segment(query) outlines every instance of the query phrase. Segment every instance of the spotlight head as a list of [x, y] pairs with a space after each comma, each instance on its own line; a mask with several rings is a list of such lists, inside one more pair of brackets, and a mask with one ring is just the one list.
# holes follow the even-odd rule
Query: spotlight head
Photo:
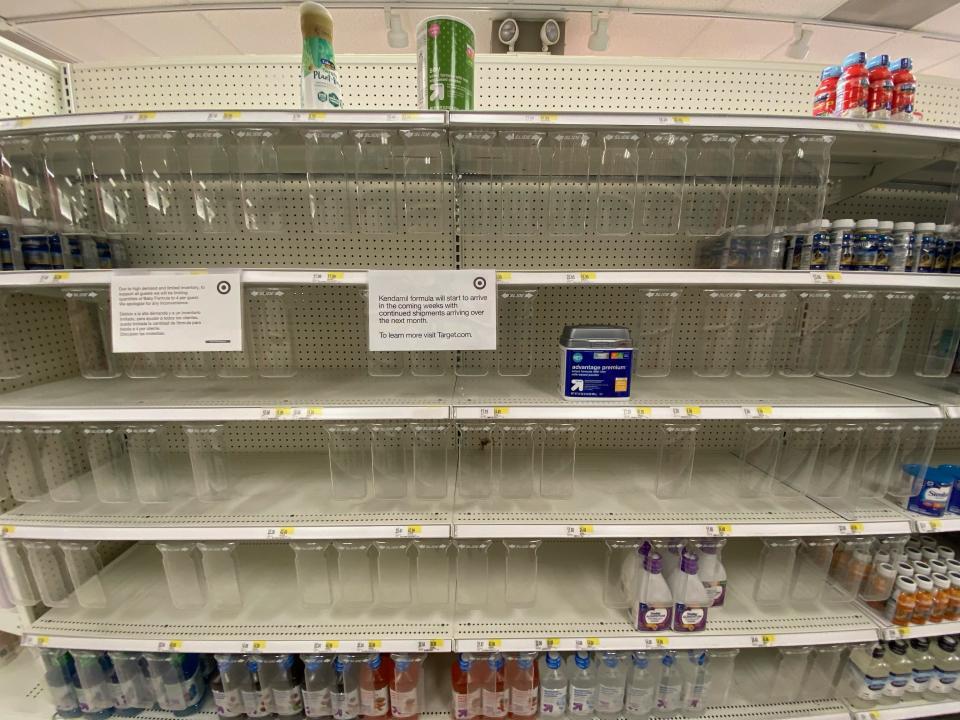
[[409, 43], [409, 36], [403, 28], [402, 19], [398, 13], [387, 7], [385, 10], [388, 43], [391, 48], [406, 48]]
[[602, 52], [606, 50], [608, 46], [609, 38], [608, 34], [609, 18], [601, 18], [599, 11], [593, 11], [591, 15], [591, 25], [592, 33], [588, 39], [588, 48], [593, 51], [598, 52]]
[[547, 52], [549, 47], [554, 45], [560, 40], [560, 28], [558, 23], [555, 19], [551, 18], [545, 21], [541, 27], [540, 36], [543, 51]]
[[497, 35], [500, 42], [508, 47], [508, 50], [512, 52], [519, 35], [519, 26], [516, 20], [512, 18], [506, 18], [500, 22]]

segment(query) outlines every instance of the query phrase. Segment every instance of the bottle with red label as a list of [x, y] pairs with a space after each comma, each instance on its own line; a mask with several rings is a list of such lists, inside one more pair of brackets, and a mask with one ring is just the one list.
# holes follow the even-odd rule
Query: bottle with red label
[[816, 117], [825, 116], [833, 116], [836, 106], [836, 94], [837, 86], [842, 70], [840, 66], [830, 66], [823, 69], [820, 76], [820, 83], [814, 95], [813, 111], [812, 115]]
[[870, 59], [867, 64], [869, 83], [868, 100], [867, 105], [868, 117], [872, 119], [890, 119], [892, 113], [894, 85], [889, 66], [889, 55], [881, 54]]
[[869, 78], [867, 70], [865, 52], [853, 52], [846, 57], [842, 64], [842, 72], [837, 85], [836, 106], [835, 115], [846, 118], [866, 118], [869, 87]]
[[891, 64], [892, 73], [893, 95], [891, 118], [900, 121], [914, 121], [915, 99], [917, 86], [915, 78], [912, 73], [912, 58], [902, 58]]

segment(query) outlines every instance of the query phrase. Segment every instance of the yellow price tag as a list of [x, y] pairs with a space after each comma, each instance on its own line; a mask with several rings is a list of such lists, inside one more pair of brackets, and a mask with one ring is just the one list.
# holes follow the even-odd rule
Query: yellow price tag
[[178, 650], [182, 648], [182, 641], [176, 640], [171, 640], [167, 643], [170, 650]]
[[289, 537], [294, 535], [295, 531], [295, 527], [282, 527], [279, 531], [280, 537]]
[[16, 127], [25, 127], [29, 126], [32, 122], [32, 118], [18, 118], [15, 123]]
[[49, 637], [47, 636], [38, 636], [36, 640], [38, 646], [43, 646], [47, 645], [49, 641]]
[[583, 536], [593, 534], [594, 530], [594, 525], [580, 525], [579, 528], [580, 535]]
[[548, 649], [555, 649], [559, 647], [560, 643], [560, 638], [547, 638], [545, 642]]
[[324, 646], [326, 650], [333, 650], [339, 648], [339, 641], [335, 640], [328, 640], [324, 642]]
[[863, 523], [855, 522], [850, 524], [851, 533], [858, 534], [863, 533], [865, 528]]
[[382, 647], [382, 640], [368, 640], [368, 648], [371, 650], [376, 650]]
[[308, 120], [324, 120], [327, 115], [325, 112], [312, 112], [308, 114]]
[[701, 416], [701, 410], [700, 406], [685, 406], [686, 414], [689, 416]]
[[142, 112], [138, 113], [137, 120], [140, 121], [145, 121], [152, 120], [156, 118], [156, 112], [149, 111], [151, 112]]
[[323, 408], [315, 406], [307, 408], [307, 417], [312, 418], [319, 417], [323, 415]]
[[586, 638], [586, 647], [591, 649], [599, 647], [600, 643], [600, 639], [595, 637]]
[[509, 414], [509, 407], [500, 406], [494, 408], [494, 416], [496, 417], [505, 416]]
[[58, 272], [53, 274], [53, 281], [58, 282], [66, 281], [70, 276], [70, 272]]
[[869, 127], [874, 130], [886, 130], [886, 125], [882, 123], [878, 122], [870, 122]]
[[267, 641], [263, 640], [254, 640], [252, 646], [254, 651], [264, 651], [267, 647]]
[[550, 123], [556, 122], [559, 118], [558, 114], [541, 113], [539, 117], [541, 122]]
[[762, 643], [765, 645], [770, 645], [774, 643], [776, 639], [775, 635], [771, 634], [766, 634], [761, 636]]
[[293, 412], [292, 408], [288, 407], [276, 407], [276, 418], [287, 418], [291, 417]]
[[691, 120], [689, 116], [681, 115], [676, 115], [672, 117], [673, 122], [677, 124], [689, 124]]
[[596, 281], [597, 276], [596, 272], [589, 271], [587, 272], [580, 272], [580, 280], [584, 282]]
[[15, 526], [4, 525], [0, 530], [0, 537], [5, 537], [14, 534], [15, 530]]
[[235, 120], [241, 117], [241, 111], [224, 111], [222, 114], [222, 118], [225, 120]]
[[718, 524], [717, 527], [718, 534], [724, 536], [732, 534], [732, 524]]
[[638, 417], [648, 417], [652, 416], [652, 407], [645, 406], [641, 406], [636, 408], [636, 413]]
[[825, 274], [828, 280], [834, 282], [838, 282], [842, 280], [842, 273], [837, 271], [827, 271]]
[[344, 278], [344, 273], [341, 271], [332, 271], [327, 273], [327, 277], [328, 281], [342, 281]]
[[496, 277], [498, 281], [506, 281], [512, 279], [512, 272], [505, 271], [503, 272], [497, 272]]
[[665, 637], [658, 637], [654, 639], [655, 647], [669, 647], [669, 638]]
[[496, 649], [502, 647], [502, 641], [499, 639], [488, 639], [486, 644], [489, 649]]
[[422, 525], [409, 525], [406, 529], [407, 534], [410, 536], [419, 536], [422, 532]]
[[757, 406], [757, 412], [760, 417], [769, 417], [773, 415], [773, 406]]
[[443, 648], [444, 642], [441, 638], [435, 638], [434, 639], [430, 639], [429, 644], [429, 648], [432, 650], [438, 650]]

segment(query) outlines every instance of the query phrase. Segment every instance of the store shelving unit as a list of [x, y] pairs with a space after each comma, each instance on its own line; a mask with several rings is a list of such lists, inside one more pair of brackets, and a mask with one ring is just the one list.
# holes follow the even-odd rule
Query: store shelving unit
[[[660, 500], [654, 495], [655, 452], [626, 454], [620, 446], [577, 450], [577, 488], [569, 499], [469, 499], [453, 496], [434, 501], [403, 499], [330, 500], [322, 486], [329, 482], [327, 455], [251, 452], [238, 463], [232, 481], [240, 491], [235, 499], [214, 505], [179, 497], [160, 508], [135, 502], [109, 504], [88, 499], [68, 505], [43, 498], [0, 515], [0, 535], [10, 539], [139, 541], [99, 574], [110, 602], [107, 608], [83, 608], [71, 600], [34, 618], [22, 611], [25, 645], [83, 649], [208, 652], [420, 652], [609, 649], [765, 648], [862, 642], [960, 631], [960, 622], [896, 630], [865, 606], [853, 603], [758, 607], [752, 596], [755, 558], [741, 549], [725, 556], [730, 577], [727, 605], [711, 614], [706, 632], [643, 634], [628, 624], [625, 611], [605, 608], [601, 596], [604, 574], [601, 538], [891, 535], [960, 529], [960, 518], [931, 522], [879, 500], [848, 505], [819, 501], [797, 494], [744, 499], [735, 494], [739, 464], [729, 447], [697, 453], [706, 488], [692, 500]], [[881, 380], [811, 378], [701, 378], [682, 368], [665, 377], [635, 381], [633, 397], [623, 402], [564, 401], [556, 392], [557, 373], [535, 368], [528, 376], [371, 377], [360, 363], [301, 370], [292, 378], [176, 379], [90, 381], [66, 371], [0, 395], [0, 423], [251, 422], [269, 427], [327, 421], [613, 421], [631, 423], [674, 421], [949, 421], [960, 418], [960, 389], [950, 382], [903, 375]], [[435, 149], [445, 160], [455, 133], [465, 130], [557, 132], [563, 130], [809, 135], [835, 135], [833, 154], [844, 180], [866, 174], [877, 155], [902, 162], [903, 171], [937, 161], [960, 143], [960, 130], [905, 124], [746, 115], [676, 114], [219, 111], [102, 113], [0, 121], [0, 133], [18, 135], [97, 130], [272, 128], [292, 138], [305, 129], [437, 129], [444, 135]], [[380, 595], [370, 606], [339, 602], [320, 608], [300, 605], [289, 540], [383, 538], [494, 539], [486, 601], [392, 606]], [[680, 252], [692, 255], [687, 237], [649, 263], [674, 269], [615, 269], [599, 258], [586, 265], [545, 244], [538, 262], [474, 261], [483, 254], [460, 256], [451, 235], [446, 260], [450, 266], [496, 266], [500, 289], [574, 287], [615, 292], [624, 287], [837, 289], [960, 290], [959, 275], [693, 270], [676, 261]], [[177, 609], [166, 594], [159, 554], [146, 540], [238, 540], [244, 607]], [[922, 717], [956, 711], [959, 703], [881, 708], [864, 715], [832, 699], [758, 703], [736, 694], [727, 705], [707, 710], [710, 720], [826, 720]], [[334, 264], [305, 267], [293, 256], [280, 258], [292, 268], [240, 268], [242, 283], [253, 286], [348, 286], [357, 292], [367, 285], [367, 269]], [[496, 539], [541, 538], [537, 600], [532, 607], [508, 607], [502, 598], [503, 564]], [[108, 288], [119, 271], [0, 272], [0, 289], [41, 298], [57, 288]], [[386, 254], [369, 267], [431, 267], [436, 260], [374, 242], [366, 251]], [[148, 249], [157, 270], [197, 265], [173, 243]], [[17, 703], [17, 720], [40, 720], [36, 702]], [[563, 235], [571, 243], [602, 242], [583, 227]], [[256, 251], [257, 234], [238, 230], [237, 248]], [[34, 676], [19, 657], [11, 671], [19, 685]], [[421, 714], [431, 720], [448, 716], [446, 705]], [[541, 243], [540, 232], [512, 239]], [[146, 713], [141, 717], [167, 720], [167, 713]], [[622, 237], [604, 251], [616, 256]], [[416, 233], [404, 231], [403, 240], [416, 244]], [[176, 470], [185, 479], [190, 470], [182, 463]], [[207, 707], [194, 720], [214, 717]]]

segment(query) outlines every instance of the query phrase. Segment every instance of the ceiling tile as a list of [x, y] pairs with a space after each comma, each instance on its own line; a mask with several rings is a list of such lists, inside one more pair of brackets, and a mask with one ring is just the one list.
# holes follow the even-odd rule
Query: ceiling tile
[[787, 2], [783, 0], [732, 0], [725, 9], [728, 12], [764, 16], [781, 16], [790, 18], [819, 19], [833, 11], [837, 7], [843, 4], [845, 0], [801, 0], [797, 2]]
[[945, 10], [916, 25], [913, 29], [960, 36], [960, 2], [952, 7]]
[[116, 29], [108, 20], [97, 18], [32, 23], [24, 28], [32, 35], [80, 61], [122, 61], [149, 55], [140, 44]]
[[928, 68], [946, 60], [960, 53], [960, 42], [945, 41], [922, 37], [921, 35], [910, 33], [903, 33], [869, 49], [868, 56], [886, 53], [893, 60], [904, 56], [913, 58], [915, 70], [922, 72], [926, 72]]
[[[215, 28], [244, 54], [299, 54], [301, 46], [298, 9], [293, 7], [264, 10], [260, 9], [208, 11], [202, 14], [211, 26]], [[335, 20], [335, 41], [339, 39], [336, 33], [337, 24]]]
[[730, 59], [754, 59], [768, 54], [793, 37], [793, 27], [791, 23], [742, 20], [714, 19], [682, 49], [681, 56]]
[[35, 0], [0, 0], [0, 16], [8, 20], [15, 20], [19, 17], [42, 14], [68, 12], [74, 12], [84, 9], [76, 0], [43, 0], [42, 5]]
[[201, 13], [195, 12], [164, 12], [163, 13], [137, 14], [113, 16], [108, 20], [120, 30], [136, 40], [148, 50], [144, 55], [154, 54], [165, 57], [206, 55], [224, 55], [239, 54], [238, 49], [206, 22]]

